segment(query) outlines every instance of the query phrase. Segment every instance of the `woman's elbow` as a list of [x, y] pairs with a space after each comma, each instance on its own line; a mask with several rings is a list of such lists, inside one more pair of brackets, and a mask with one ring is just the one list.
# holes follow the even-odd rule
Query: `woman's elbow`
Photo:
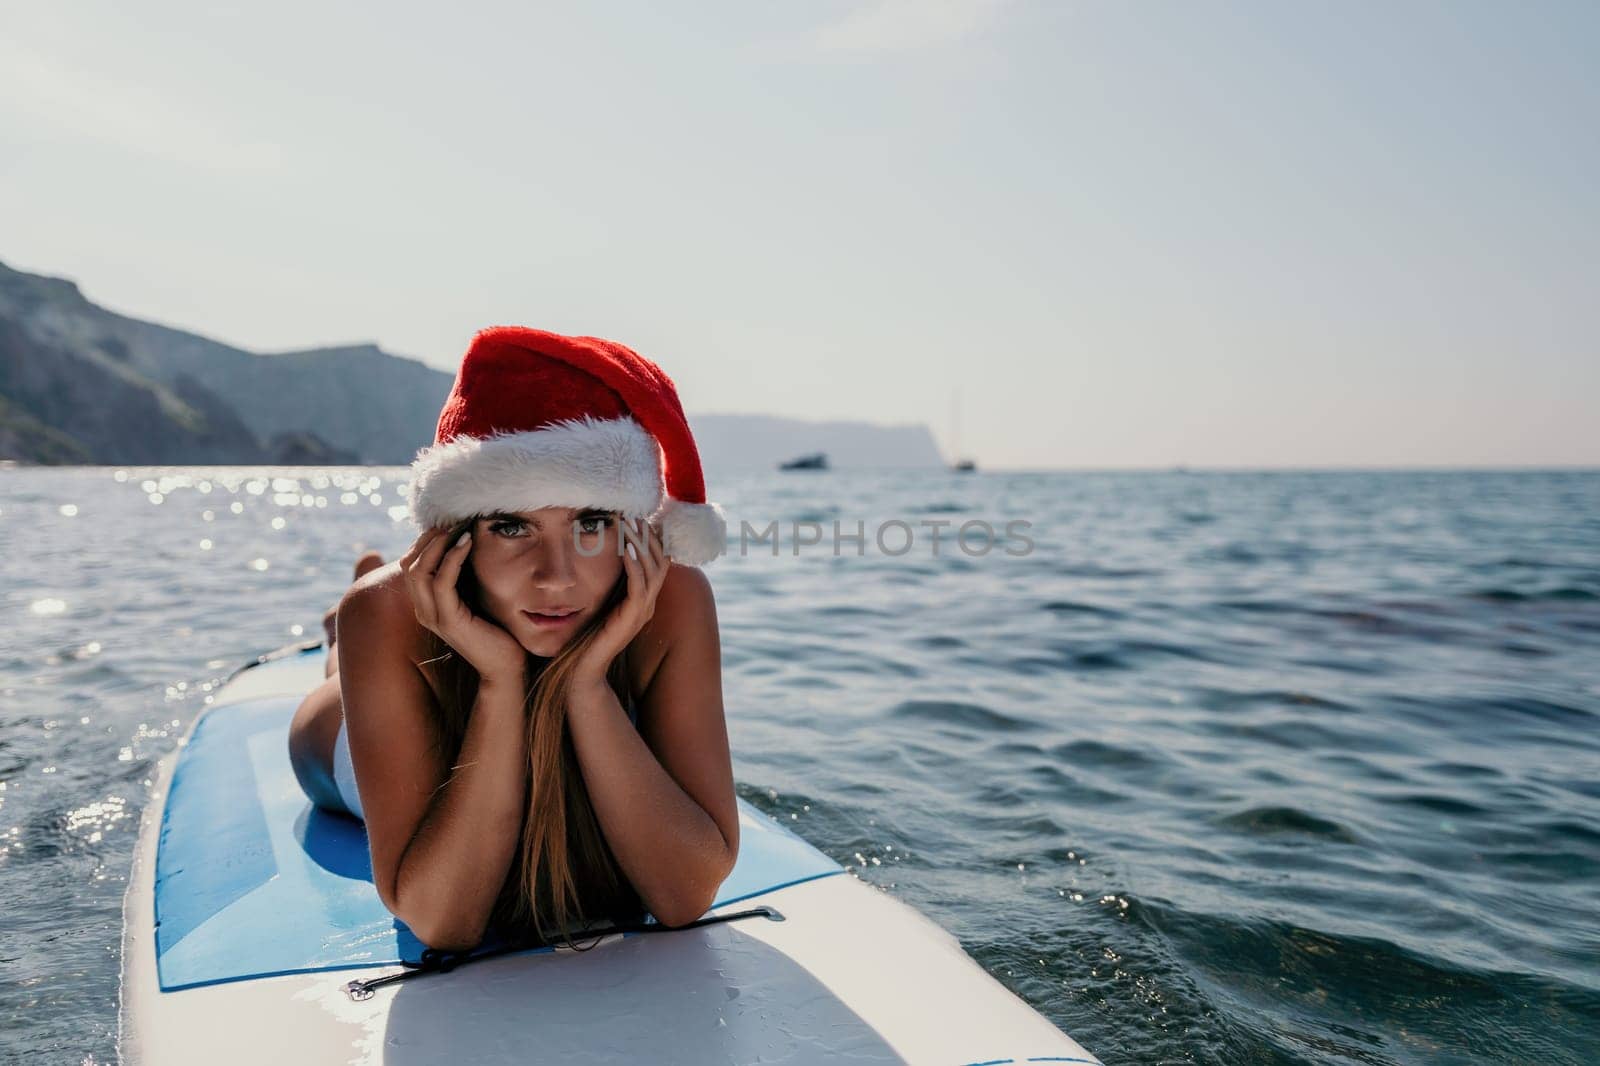
[[687, 902], [675, 902], [669, 905], [664, 905], [654, 912], [654, 916], [659, 924], [670, 929], [680, 928], [689, 925], [704, 915], [709, 908], [712, 900], [706, 899], [703, 903], [691, 901]]
[[737, 856], [736, 851], [723, 857], [710, 877], [693, 890], [684, 892], [676, 899], [665, 903], [651, 912], [659, 923], [670, 928], [686, 926], [704, 916], [711, 908], [722, 885], [731, 873]]
[[471, 927], [464, 924], [459, 913], [446, 912], [434, 914], [415, 906], [405, 904], [388, 893], [380, 892], [380, 897], [387, 910], [404, 924], [416, 938], [426, 946], [440, 951], [463, 952], [476, 948], [482, 941], [486, 931], [486, 921]]
[[468, 952], [476, 948], [482, 943], [485, 930], [481, 928], [468, 928], [457, 923], [443, 922], [431, 922], [426, 919], [411, 920], [398, 915], [415, 937], [427, 947], [443, 952], [460, 953]]

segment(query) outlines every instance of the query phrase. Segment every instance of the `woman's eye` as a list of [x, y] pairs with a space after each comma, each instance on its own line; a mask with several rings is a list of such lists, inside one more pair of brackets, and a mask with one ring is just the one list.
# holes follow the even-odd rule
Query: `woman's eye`
[[604, 529], [608, 520], [606, 516], [595, 515], [581, 517], [576, 520], [581, 533], [585, 535], [596, 535]]
[[515, 537], [522, 535], [526, 529], [526, 523], [516, 520], [502, 519], [491, 523], [489, 527], [490, 532], [500, 536]]

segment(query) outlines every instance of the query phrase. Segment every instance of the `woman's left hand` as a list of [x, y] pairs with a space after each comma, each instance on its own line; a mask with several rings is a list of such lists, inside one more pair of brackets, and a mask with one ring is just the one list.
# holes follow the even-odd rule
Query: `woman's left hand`
[[628, 645], [652, 616], [666, 574], [671, 564], [660, 537], [646, 519], [628, 519], [618, 516], [613, 528], [625, 545], [622, 555], [627, 582], [626, 597], [614, 607], [598, 633], [574, 668], [573, 684], [604, 684], [609, 665]]

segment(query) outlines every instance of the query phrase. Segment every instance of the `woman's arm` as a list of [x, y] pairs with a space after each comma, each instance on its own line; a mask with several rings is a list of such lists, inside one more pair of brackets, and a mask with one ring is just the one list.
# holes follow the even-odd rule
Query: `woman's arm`
[[423, 924], [419, 930], [405, 914], [400, 915], [427, 945], [444, 950], [467, 951], [481, 943], [496, 899], [519, 848], [528, 765], [525, 744], [526, 719], [520, 693], [480, 687], [471, 712], [455, 771], [431, 801], [403, 855], [395, 877], [396, 901]]
[[590, 684], [574, 690], [569, 707], [569, 727], [590, 798], [609, 846], [650, 912], [667, 926], [685, 925], [703, 915], [735, 864], [738, 848], [738, 816], [722, 700], [720, 645], [714, 599], [709, 581], [699, 569], [674, 565], [667, 570], [652, 616], [635, 640], [641, 649], [665, 642], [663, 657], [640, 700], [638, 731], [632, 726], [609, 685]]
[[489, 684], [480, 686], [453, 774], [433, 748], [432, 716], [436, 714], [432, 692], [411, 657], [417, 646], [418, 626], [407, 594], [397, 580], [392, 585], [358, 582], [340, 603], [337, 650], [346, 726], [371, 848], [374, 883], [385, 906], [429, 946], [445, 950], [466, 950], [481, 942], [495, 900], [518, 846], [527, 771], [522, 693]]

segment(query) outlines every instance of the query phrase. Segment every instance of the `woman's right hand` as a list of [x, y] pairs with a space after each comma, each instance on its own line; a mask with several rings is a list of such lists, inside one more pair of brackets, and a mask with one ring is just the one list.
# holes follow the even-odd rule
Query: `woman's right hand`
[[526, 650], [510, 633], [490, 619], [476, 616], [459, 597], [456, 584], [471, 547], [471, 528], [452, 538], [453, 529], [433, 528], [422, 533], [399, 561], [418, 622], [446, 642], [478, 672], [481, 685], [516, 685], [519, 691], [525, 680]]

